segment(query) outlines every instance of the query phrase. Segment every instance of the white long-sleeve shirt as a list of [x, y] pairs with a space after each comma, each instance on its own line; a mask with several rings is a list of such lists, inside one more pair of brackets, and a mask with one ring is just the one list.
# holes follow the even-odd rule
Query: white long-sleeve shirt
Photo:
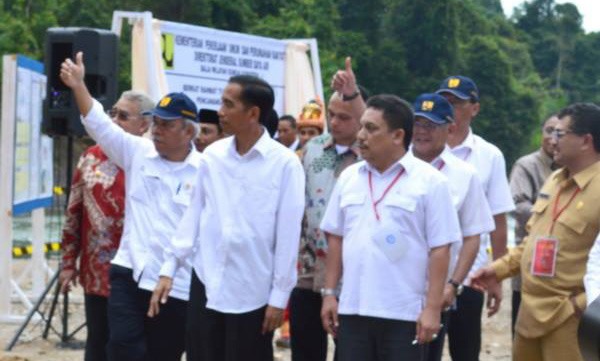
[[600, 296], [600, 235], [595, 241], [591, 249], [588, 257], [587, 268], [586, 273], [584, 277], [584, 283], [588, 306]]
[[297, 258], [301, 225], [305, 200], [305, 179], [303, 169], [297, 155], [270, 137], [265, 130], [263, 134], [249, 152], [242, 156], [237, 153], [234, 136], [212, 143], [203, 154], [191, 205], [184, 216], [169, 249], [167, 258], [160, 275], [171, 276], [180, 263], [192, 254], [193, 268], [206, 289], [207, 307], [225, 313], [243, 313], [257, 309], [267, 304], [280, 308], [285, 308], [291, 291], [296, 284], [297, 274]]
[[[487, 199], [488, 204], [493, 216], [513, 211], [515, 207], [510, 190], [507, 177], [504, 157], [501, 151], [495, 146], [469, 130], [469, 134], [461, 144], [451, 149], [452, 154], [475, 167]], [[480, 249], [467, 278], [467, 282], [470, 282], [470, 278], [474, 272], [488, 263], [488, 257], [487, 250], [489, 243], [489, 234], [485, 233], [481, 237]]]
[[[111, 263], [132, 269], [134, 279], [142, 289], [153, 291], [158, 281], [160, 268], [164, 261], [164, 250], [168, 245], [185, 210], [189, 205], [200, 160], [200, 153], [190, 144], [191, 150], [184, 162], [170, 162], [165, 160], [157, 153], [153, 143], [149, 139], [132, 135], [121, 129], [105, 114], [101, 104], [94, 100], [92, 109], [84, 118], [84, 125], [89, 135], [99, 144], [110, 159], [124, 170], [126, 183], [125, 202], [125, 216], [123, 233], [117, 253]], [[184, 261], [181, 267], [175, 275], [171, 295], [177, 299], [188, 300], [191, 280], [191, 263]]]

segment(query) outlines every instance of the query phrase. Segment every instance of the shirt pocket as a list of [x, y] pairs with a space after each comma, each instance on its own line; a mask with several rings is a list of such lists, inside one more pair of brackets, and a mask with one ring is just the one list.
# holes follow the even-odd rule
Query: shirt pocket
[[348, 230], [356, 223], [359, 218], [361, 214], [365, 209], [364, 205], [366, 200], [366, 194], [359, 194], [353, 193], [351, 194], [347, 194], [341, 197], [340, 202], [340, 207], [343, 213], [344, 219], [343, 223], [344, 225], [345, 234], [347, 234], [347, 230]]
[[416, 211], [418, 200], [416, 196], [407, 195], [396, 193], [388, 195], [383, 202], [385, 207], [383, 216], [388, 217], [394, 221], [402, 232], [405, 233], [411, 234], [411, 225], [414, 221], [416, 216]]
[[526, 224], [526, 231], [529, 233], [532, 225], [539, 219], [542, 214], [544, 214], [549, 205], [549, 201], [548, 199], [544, 199], [538, 198], [538, 199], [534, 204], [531, 209], [531, 214], [529, 219], [527, 223]]
[[566, 212], [558, 218], [557, 222], [561, 223], [564, 226], [568, 228], [572, 231], [580, 235], [584, 233], [587, 224], [584, 220], [574, 217]]

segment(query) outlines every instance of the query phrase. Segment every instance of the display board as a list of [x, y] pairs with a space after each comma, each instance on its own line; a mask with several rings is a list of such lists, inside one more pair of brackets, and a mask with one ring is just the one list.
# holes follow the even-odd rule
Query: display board
[[265, 80], [273, 87], [275, 94], [275, 109], [279, 114], [283, 114], [285, 85], [285, 55], [287, 42], [280, 40], [172, 22], [160, 21], [162, 59], [170, 92], [184, 92], [194, 100], [198, 108], [219, 109], [221, 101], [221, 95], [228, 80], [231, 76], [243, 74], [255, 75]]
[[33, 60], [21, 55], [16, 55], [16, 77], [14, 161], [14, 171], [13, 214], [25, 213], [37, 208], [50, 206], [52, 202], [53, 171], [53, 144], [51, 138], [41, 133], [42, 113], [42, 105], [45, 97], [46, 79], [42, 63]]

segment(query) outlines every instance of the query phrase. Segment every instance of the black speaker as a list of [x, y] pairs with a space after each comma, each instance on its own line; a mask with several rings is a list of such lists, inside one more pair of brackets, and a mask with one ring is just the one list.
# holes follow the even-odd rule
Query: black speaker
[[86, 134], [80, 119], [80, 114], [71, 91], [62, 81], [59, 76], [61, 63], [67, 58], [74, 59], [77, 52], [82, 51], [85, 68], [85, 82], [91, 94], [95, 98], [103, 105], [105, 109], [109, 109], [117, 100], [117, 88], [118, 38], [115, 33], [103, 29], [81, 28], [71, 27], [67, 28], [49, 28], [46, 33], [45, 48], [45, 70], [47, 77], [47, 91], [44, 103], [44, 117], [41, 130], [46, 134], [51, 135], [82, 136]]

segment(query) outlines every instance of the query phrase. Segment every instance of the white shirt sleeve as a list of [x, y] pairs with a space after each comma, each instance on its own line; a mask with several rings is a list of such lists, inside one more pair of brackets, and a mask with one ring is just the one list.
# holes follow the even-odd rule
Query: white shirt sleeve
[[197, 174], [190, 203], [182, 217], [171, 241], [164, 250], [164, 261], [159, 273], [160, 276], [166, 276], [173, 279], [178, 268], [184, 264], [185, 259], [191, 256], [196, 241], [198, 237], [200, 218], [205, 202], [204, 191], [202, 185], [203, 179], [203, 175], [206, 174], [205, 163], [201, 161]]
[[587, 302], [588, 306], [600, 296], [600, 237], [599, 235], [590, 251], [588, 258], [587, 266], [587, 270], [584, 279], [584, 283], [586, 294]]
[[148, 143], [148, 139], [130, 134], [125, 131], [113, 122], [105, 112], [102, 106], [97, 100], [93, 99], [93, 106], [89, 113], [83, 117], [83, 125], [90, 136], [99, 144], [102, 149], [113, 162], [126, 171], [130, 168], [133, 155], [144, 143]]
[[469, 180], [468, 188], [464, 203], [459, 211], [458, 215], [463, 237], [467, 237], [491, 232], [495, 229], [495, 223], [481, 184], [476, 174], [473, 174]]
[[505, 160], [499, 149], [492, 159], [492, 168], [488, 185], [487, 184], [488, 189], [484, 190], [486, 193], [489, 206], [493, 216], [509, 212], [515, 209], [515, 207], [506, 174]]
[[277, 212], [273, 279], [268, 304], [281, 309], [286, 308], [289, 296], [297, 281], [297, 261], [302, 221], [305, 204], [305, 175], [301, 164], [298, 158], [294, 157], [291, 161], [287, 163], [281, 185], [282, 187]]
[[338, 236], [343, 236], [344, 222], [343, 212], [341, 206], [341, 193], [343, 172], [336, 183], [329, 199], [326, 210], [321, 221], [320, 228], [325, 232]]
[[440, 180], [435, 184], [431, 185], [431, 189], [425, 196], [425, 220], [426, 240], [430, 249], [451, 243], [458, 242], [462, 240], [460, 227], [456, 210], [454, 205], [452, 199], [447, 180]]

